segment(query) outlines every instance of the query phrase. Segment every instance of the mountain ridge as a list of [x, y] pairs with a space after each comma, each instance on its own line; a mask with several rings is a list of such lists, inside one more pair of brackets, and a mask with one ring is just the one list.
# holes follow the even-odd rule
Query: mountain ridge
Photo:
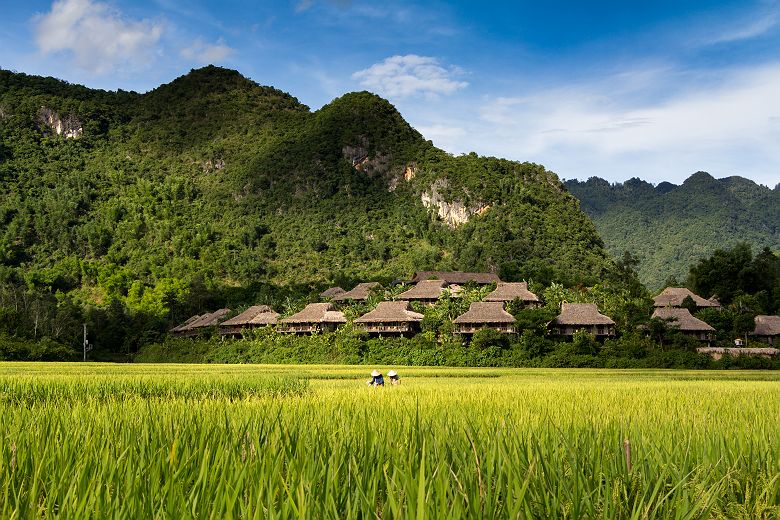
[[652, 289], [659, 289], [670, 276], [682, 282], [687, 275], [688, 268], [717, 249], [733, 246], [745, 240], [757, 248], [780, 249], [780, 183], [773, 189], [742, 177], [732, 176], [717, 179], [705, 172], [696, 172], [679, 185], [663, 182], [656, 186], [636, 178], [620, 183], [610, 183], [595, 176], [586, 181], [568, 180], [564, 183], [568, 190], [581, 201], [581, 207], [593, 220], [612, 255], [618, 255], [627, 250], [638, 255], [641, 261], [639, 268], [640, 279]]
[[[40, 290], [63, 294], [82, 305], [104, 305], [117, 300], [131, 312], [144, 312], [173, 321], [203, 306], [203, 298], [244, 303], [260, 297], [281, 299], [287, 290], [310, 292], [330, 284], [348, 284], [367, 279], [393, 280], [423, 269], [459, 269], [497, 272], [504, 278], [593, 284], [613, 265], [593, 225], [555, 175], [539, 165], [471, 154], [454, 157], [435, 147], [410, 126], [388, 101], [368, 92], [347, 93], [313, 112], [290, 94], [250, 81], [236, 72], [209, 65], [143, 94], [91, 90], [45, 78], [0, 71], [0, 196], [0, 279]], [[441, 219], [444, 203], [465, 210], [463, 221]], [[70, 120], [74, 129], [68, 138], [55, 122]]]

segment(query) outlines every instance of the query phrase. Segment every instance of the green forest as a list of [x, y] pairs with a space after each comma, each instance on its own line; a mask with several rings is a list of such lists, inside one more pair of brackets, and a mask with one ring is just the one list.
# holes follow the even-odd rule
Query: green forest
[[565, 182], [566, 188], [581, 201], [581, 207], [592, 219], [610, 252], [617, 257], [627, 250], [638, 256], [641, 261], [639, 268], [640, 280], [652, 289], [657, 290], [684, 280], [692, 264], [712, 254], [716, 249], [735, 246], [739, 242], [747, 241], [759, 249], [767, 247], [774, 251], [780, 251], [780, 185], [771, 189], [739, 176], [716, 179], [704, 172], [697, 172], [679, 186], [664, 181], [656, 186], [636, 178], [615, 185], [594, 176], [586, 181], [569, 180]]
[[[168, 338], [167, 331], [190, 316], [226, 306], [237, 311], [260, 302], [290, 315], [333, 284], [348, 288], [361, 281], [374, 280], [388, 286], [420, 270], [492, 271], [506, 281], [528, 280], [546, 299], [545, 310], [517, 317], [525, 332], [514, 338], [475, 339], [503, 360], [523, 340], [525, 351], [553, 355], [556, 347], [543, 337], [541, 325], [560, 301], [598, 301], [614, 314], [628, 339], [632, 326], [649, 317], [649, 294], [639, 280], [649, 265], [639, 244], [626, 242], [625, 249], [637, 253], [612, 257], [578, 199], [544, 166], [470, 154], [455, 157], [435, 147], [408, 124], [388, 101], [368, 92], [350, 93], [313, 112], [289, 94], [248, 80], [235, 71], [211, 66], [196, 70], [147, 93], [98, 91], [58, 80], [0, 70], [0, 359], [72, 359], [81, 347], [83, 323], [88, 327], [92, 359], [125, 361], [163, 356], [178, 349], [208, 352], [198, 361], [277, 359], [269, 357], [216, 356], [209, 340], [185, 343]], [[437, 349], [450, 344], [445, 323], [467, 300], [426, 310], [426, 333], [415, 339]], [[765, 277], [760, 288], [736, 288], [730, 298], [755, 295], [755, 305], [741, 314], [777, 311], [775, 278]], [[286, 339], [291, 348], [314, 352], [318, 338]], [[743, 268], [764, 254], [745, 245], [750, 258], [740, 258]], [[347, 328], [326, 341], [358, 337]], [[467, 356], [457, 363], [495, 364]], [[740, 332], [725, 322], [723, 338]], [[584, 337], [592, 357], [598, 346]], [[694, 286], [706, 278], [700, 275], [687, 281]], [[249, 342], [236, 342], [231, 348], [244, 349]], [[259, 338], [254, 345], [264, 345], [272, 340]], [[777, 261], [770, 250], [767, 262]]]
[[[325, 287], [367, 280], [392, 281], [424, 269], [456, 269], [497, 272], [506, 280], [530, 279], [546, 282], [595, 284], [612, 263], [593, 225], [555, 175], [538, 165], [470, 155], [453, 157], [424, 140], [387, 101], [367, 92], [350, 93], [313, 112], [286, 93], [254, 83], [235, 71], [208, 66], [144, 94], [92, 90], [53, 79], [0, 71], [0, 279], [4, 309], [10, 308], [27, 325], [16, 335], [78, 346], [83, 321], [96, 333], [95, 348], [128, 355], [192, 314], [226, 305], [232, 308], [260, 301], [279, 308], [287, 301], [310, 298]], [[420, 200], [435, 188], [440, 200], [483, 211], [455, 228]], [[125, 322], [129, 332], [120, 335], [115, 329]]]
[[[601, 282], [591, 287], [531, 283], [531, 288], [545, 302], [541, 308], [527, 308], [519, 301], [509, 303], [507, 308], [515, 317], [516, 334], [507, 334], [485, 329], [466, 340], [453, 334], [453, 319], [467, 310], [471, 302], [481, 301], [494, 287], [469, 285], [456, 298], [447, 293], [434, 305], [412, 304], [423, 315], [422, 332], [410, 338], [373, 338], [350, 323], [331, 333], [297, 336], [276, 332], [272, 326], [253, 329], [241, 340], [223, 340], [216, 329], [204, 330], [198, 339], [168, 337], [160, 342], [142, 347], [134, 360], [144, 362], [360, 364], [377, 365], [638, 368], [780, 368], [780, 360], [739, 356], [726, 356], [717, 361], [695, 351], [702, 343], [674, 329], [674, 324], [659, 318], [651, 318], [653, 307], [651, 295], [638, 280], [636, 259], [629, 254], [617, 261], [615, 269]], [[718, 250], [710, 257], [693, 265], [685, 283], [700, 294], [719, 293], [722, 309], [696, 309], [694, 304], [689, 308], [694, 315], [716, 329], [712, 346], [733, 347], [735, 339], [746, 339], [753, 330], [755, 315], [776, 314], [780, 309], [780, 257], [766, 249], [754, 255], [747, 243], [741, 243], [731, 249]], [[562, 303], [595, 303], [599, 310], [616, 321], [616, 336], [599, 341], [586, 331], [578, 332], [569, 340], [549, 336], [546, 325], [558, 314]], [[406, 287], [397, 286], [376, 292], [365, 302], [342, 305], [345, 315], [351, 320], [372, 309], [381, 299], [391, 299]], [[301, 309], [296, 306], [282, 311], [287, 315]], [[748, 339], [750, 346], [765, 346], [752, 339]]]

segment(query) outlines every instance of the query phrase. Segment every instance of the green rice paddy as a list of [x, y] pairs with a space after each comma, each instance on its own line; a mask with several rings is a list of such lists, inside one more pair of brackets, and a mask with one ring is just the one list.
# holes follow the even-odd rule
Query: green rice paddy
[[399, 368], [402, 385], [377, 389], [365, 386], [371, 366], [132, 365], [0, 363], [0, 518], [740, 518], [780, 518], [780, 374], [771, 372], [724, 372]]

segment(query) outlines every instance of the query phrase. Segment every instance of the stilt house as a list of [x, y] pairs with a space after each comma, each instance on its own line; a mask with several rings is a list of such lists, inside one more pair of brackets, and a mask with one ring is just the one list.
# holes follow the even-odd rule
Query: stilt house
[[368, 333], [382, 336], [391, 335], [397, 335], [401, 336], [414, 334], [419, 331], [419, 325], [423, 318], [423, 315], [412, 310], [408, 301], [387, 301], [385, 302], [380, 302], [376, 308], [354, 320], [354, 323]]
[[499, 282], [495, 290], [488, 294], [483, 300], [487, 302], [511, 302], [517, 300], [521, 301], [525, 306], [534, 308], [540, 306], [541, 302], [537, 295], [529, 291], [527, 282], [519, 282], [513, 283], [503, 282]]
[[361, 301], [366, 301], [373, 290], [380, 287], [379, 282], [367, 282], [363, 283], [360, 283], [350, 290], [334, 296], [331, 299], [331, 301], [338, 302]]
[[307, 334], [334, 331], [340, 324], [344, 324], [347, 320], [342, 312], [335, 310], [334, 306], [330, 303], [313, 303], [308, 305], [301, 311], [287, 318], [280, 320], [278, 330], [282, 332], [301, 334]]
[[584, 303], [563, 303], [561, 312], [555, 319], [548, 323], [548, 329], [553, 335], [568, 336], [572, 336], [576, 331], [584, 330], [599, 338], [611, 337], [615, 335], [615, 323], [611, 318], [599, 313], [596, 304]]
[[182, 325], [171, 330], [173, 334], [184, 337], [190, 337], [197, 336], [202, 330], [219, 325], [231, 311], [228, 309], [224, 308], [211, 313], [204, 314], [196, 319], [191, 318]]
[[454, 329], [454, 333], [458, 334], [469, 335], [483, 329], [490, 329], [505, 333], [515, 333], [515, 318], [504, 309], [504, 304], [499, 301], [495, 302], [473, 302], [467, 311], [453, 320]]
[[667, 287], [658, 295], [653, 299], [655, 307], [681, 307], [686, 297], [691, 297], [695, 303], [698, 309], [707, 308], [719, 308], [720, 304], [716, 301], [709, 300], [695, 294], [686, 288]]
[[754, 318], [755, 326], [754, 330], [752, 334], [757, 340], [764, 342], [771, 346], [777, 343], [780, 344], [780, 316], [759, 315]]
[[435, 303], [442, 295], [448, 287], [448, 283], [443, 280], [424, 280], [419, 282], [407, 291], [401, 293], [396, 297], [398, 300], [415, 301], [425, 303]]
[[243, 330], [264, 326], [277, 324], [279, 314], [275, 312], [268, 305], [257, 305], [249, 308], [238, 315], [222, 323], [219, 328], [220, 334], [224, 336], [242, 336]]
[[652, 317], [668, 320], [668, 327], [707, 343], [709, 345], [713, 338], [714, 328], [705, 322], [693, 316], [687, 308], [663, 307], [655, 309]]

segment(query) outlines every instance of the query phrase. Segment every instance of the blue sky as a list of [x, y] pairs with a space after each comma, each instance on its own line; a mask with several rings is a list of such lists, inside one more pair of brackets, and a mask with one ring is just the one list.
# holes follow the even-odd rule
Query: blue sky
[[389, 99], [412, 125], [439, 146], [454, 154], [470, 152], [541, 163], [565, 178], [603, 177], [616, 182], [637, 176], [655, 183], [666, 180], [678, 183], [699, 169], [718, 177], [741, 175], [774, 188], [780, 178], [780, 1], [529, 2], [439, 2], [332, 0], [255, 1], [115, 0], [4, 0], [0, 28], [0, 67], [28, 73], [53, 76], [97, 88], [146, 91], [209, 62], [236, 69], [254, 81], [286, 90], [314, 109], [347, 92], [368, 89]]

